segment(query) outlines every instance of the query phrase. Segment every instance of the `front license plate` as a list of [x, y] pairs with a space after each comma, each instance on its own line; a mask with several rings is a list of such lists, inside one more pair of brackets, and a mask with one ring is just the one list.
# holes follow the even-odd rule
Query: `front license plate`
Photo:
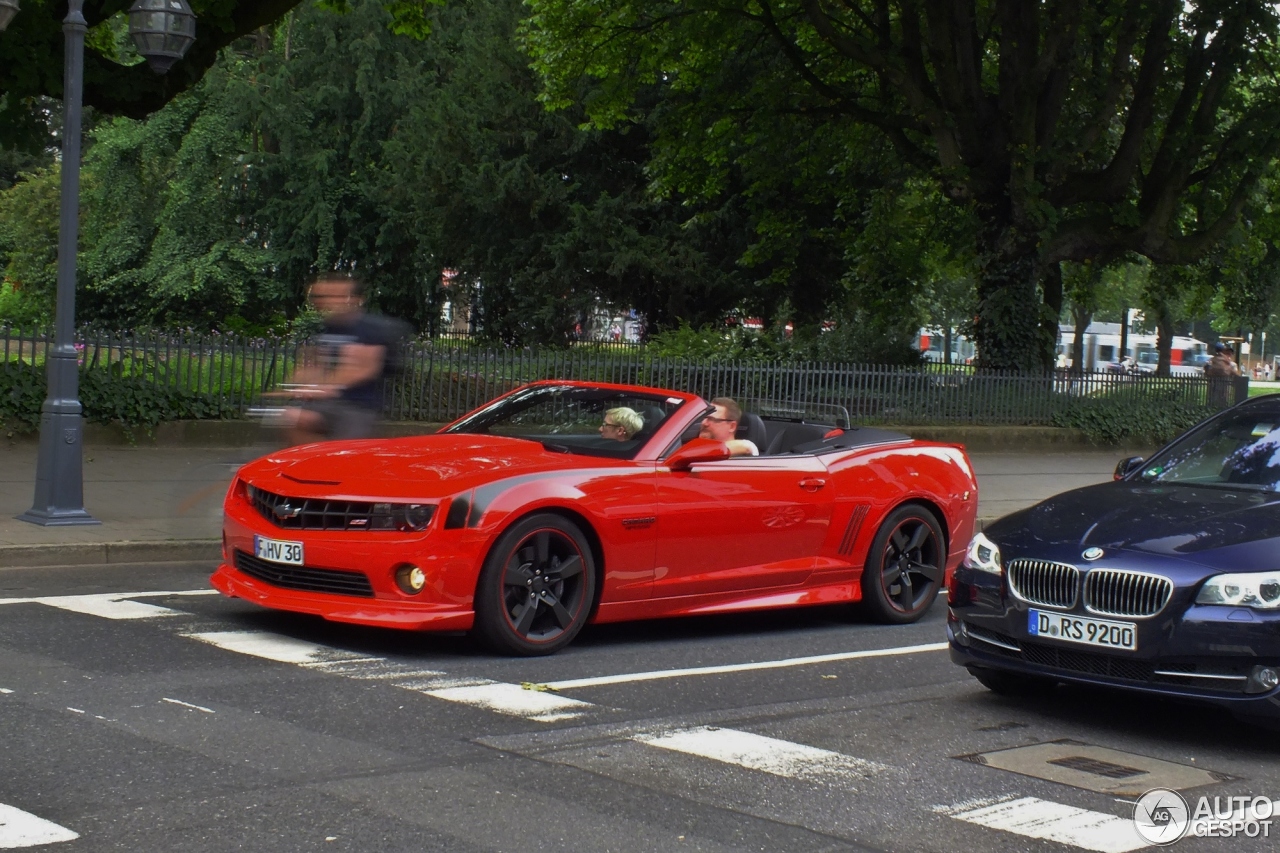
[[1029, 610], [1028, 630], [1031, 635], [1048, 637], [1098, 647], [1122, 649], [1132, 651], [1137, 649], [1135, 626], [1131, 623], [1101, 620], [1042, 611]]
[[272, 562], [293, 565], [303, 565], [303, 543], [281, 540], [276, 540], [255, 535], [254, 539], [255, 557]]

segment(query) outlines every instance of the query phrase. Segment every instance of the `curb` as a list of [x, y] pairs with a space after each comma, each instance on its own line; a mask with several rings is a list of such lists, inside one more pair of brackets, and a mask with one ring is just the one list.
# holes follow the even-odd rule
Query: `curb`
[[62, 566], [106, 566], [158, 562], [214, 561], [220, 559], [222, 542], [218, 539], [197, 539], [191, 540], [135, 541], [0, 546], [0, 569], [39, 568]]
[[[127, 428], [117, 424], [83, 423], [82, 428], [82, 442], [84, 446], [205, 447], [248, 447], [279, 442], [279, 434], [255, 421], [245, 420], [172, 421], [161, 423], [149, 431], [142, 428]], [[413, 422], [382, 422], [378, 427], [379, 437], [396, 437], [418, 435], [433, 432], [444, 424]], [[39, 432], [21, 433], [0, 431], [0, 439], [6, 438], [10, 444], [36, 444], [39, 440]]]
[[[276, 442], [279, 436], [255, 421], [225, 420], [221, 421], [177, 421], [161, 423], [149, 432], [142, 429], [127, 429], [116, 424], [109, 425], [85, 423], [83, 427], [83, 442], [85, 446], [216, 447], [248, 447]], [[1088, 447], [1100, 448], [1109, 446], [1092, 443], [1082, 429], [1030, 426], [919, 426], [883, 425], [876, 428], [905, 433], [916, 439], [951, 444], [961, 444], [972, 450], [1067, 450]], [[398, 437], [427, 434], [444, 425], [436, 423], [389, 421], [379, 424], [378, 433], [380, 437]], [[9, 443], [38, 443], [38, 433], [8, 434]]]

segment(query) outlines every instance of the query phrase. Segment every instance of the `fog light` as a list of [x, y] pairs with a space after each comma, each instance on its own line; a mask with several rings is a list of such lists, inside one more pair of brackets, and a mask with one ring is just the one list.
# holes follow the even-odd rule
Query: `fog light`
[[1275, 667], [1263, 666], [1255, 666], [1251, 671], [1246, 688], [1246, 693], [1259, 693], [1268, 692], [1280, 685], [1280, 672]]
[[419, 567], [409, 564], [404, 564], [397, 568], [395, 574], [395, 581], [400, 590], [406, 594], [417, 594], [424, 588], [426, 581], [425, 572]]

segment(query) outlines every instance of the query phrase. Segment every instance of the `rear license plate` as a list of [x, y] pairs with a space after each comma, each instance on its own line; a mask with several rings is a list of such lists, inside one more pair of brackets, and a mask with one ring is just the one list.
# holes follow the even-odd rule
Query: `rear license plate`
[[303, 543], [290, 541], [271, 539], [255, 535], [254, 542], [255, 556], [261, 559], [277, 563], [293, 565], [303, 565]]
[[1136, 630], [1132, 623], [1109, 621], [1036, 610], [1032, 609], [1029, 613], [1028, 630], [1031, 635], [1047, 637], [1091, 646], [1120, 649], [1132, 651], [1136, 650]]

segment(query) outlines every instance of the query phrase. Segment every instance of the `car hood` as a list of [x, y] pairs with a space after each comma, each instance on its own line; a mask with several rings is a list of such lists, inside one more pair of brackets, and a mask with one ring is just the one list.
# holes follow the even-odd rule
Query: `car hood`
[[520, 439], [474, 435], [430, 435], [405, 438], [329, 442], [286, 449], [255, 460], [241, 469], [240, 478], [264, 489], [301, 497], [329, 496], [336, 499], [366, 497], [410, 497], [421, 499], [446, 496], [509, 477], [552, 471], [571, 471], [586, 468], [606, 468], [629, 464], [618, 460], [570, 454], [548, 450], [538, 443]]
[[1122, 481], [1092, 486], [1066, 492], [988, 525], [984, 532], [1000, 545], [1006, 557], [1066, 551], [1078, 554], [1083, 548], [1095, 547], [1110, 551], [1121, 550], [1182, 559], [1214, 568], [1226, 569], [1275, 568], [1280, 540], [1280, 495], [1255, 491], [1158, 484], [1139, 484]]

